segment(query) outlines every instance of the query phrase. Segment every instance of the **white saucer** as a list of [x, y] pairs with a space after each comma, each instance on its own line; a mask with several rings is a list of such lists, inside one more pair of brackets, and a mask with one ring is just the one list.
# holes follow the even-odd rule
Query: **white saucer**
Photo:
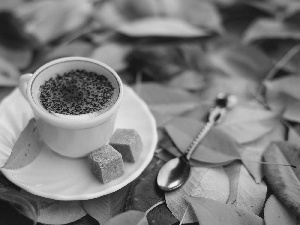
[[[116, 125], [117, 128], [131, 128], [137, 130], [141, 137], [143, 142], [143, 150], [137, 162], [133, 163], [124, 163], [125, 174], [120, 177], [110, 182], [103, 184], [94, 177], [90, 170], [87, 158], [75, 159], [71, 159], [57, 155], [46, 146], [43, 146], [40, 153], [32, 163], [21, 169], [15, 170], [10, 170], [1, 168], [1, 172], [12, 182], [20, 187], [33, 194], [44, 197], [59, 200], [84, 200], [99, 197], [113, 192], [121, 188], [129, 183], [139, 176], [152, 159], [155, 149], [157, 141], [157, 133], [155, 120], [146, 104], [136, 94], [130, 87], [124, 86], [124, 98], [117, 118]], [[26, 101], [17, 88], [16, 90], [3, 100], [0, 106], [0, 166], [4, 165], [9, 156], [14, 144], [22, 131], [33, 116], [31, 109]]]

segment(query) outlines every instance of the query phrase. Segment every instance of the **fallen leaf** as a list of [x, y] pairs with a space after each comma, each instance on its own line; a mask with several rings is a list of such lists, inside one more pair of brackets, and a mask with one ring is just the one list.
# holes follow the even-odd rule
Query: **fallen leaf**
[[92, 10], [92, 5], [89, 1], [85, 0], [64, 0], [57, 2], [49, 0], [43, 0], [45, 1], [22, 2], [24, 3], [19, 5], [14, 9], [14, 13], [24, 22], [26, 31], [31, 34], [35, 36], [41, 43], [45, 43], [55, 39], [84, 25], [91, 16]]
[[255, 107], [252, 105], [242, 104], [244, 105], [238, 105], [234, 108], [228, 112], [224, 120], [218, 127], [218, 128], [231, 135], [237, 142], [241, 143], [245, 143], [253, 141], [261, 137], [271, 131], [279, 122], [276, 114], [260, 107]]
[[244, 144], [242, 146], [239, 150], [241, 157], [243, 163], [255, 180], [255, 182], [259, 184], [262, 180], [264, 176], [262, 168], [263, 166], [261, 162], [263, 159], [263, 155], [266, 148], [274, 141], [282, 141], [284, 140], [285, 132], [285, 127], [280, 123], [278, 123], [273, 129], [273, 130], [263, 136], [255, 141]]
[[209, 32], [203, 29], [198, 28], [182, 20], [174, 18], [167, 18], [169, 17], [162, 18], [156, 17], [158, 18], [153, 17], [151, 18], [147, 18], [132, 22], [127, 23], [122, 25], [115, 30], [122, 34], [132, 37], [165, 37], [186, 38], [197, 38], [209, 35]]
[[129, 188], [129, 184], [121, 189], [111, 194], [100, 197], [94, 199], [83, 201], [82, 202], [84, 210], [101, 224], [103, 224], [110, 220], [113, 217], [123, 212], [124, 212], [127, 197]]
[[86, 215], [86, 213], [83, 208], [81, 202], [82, 201], [60, 201], [49, 199], [42, 197], [34, 195], [23, 190], [21, 190], [22, 195], [23, 195], [28, 199], [29, 199], [37, 204], [39, 212], [38, 218], [38, 222], [46, 224], [67, 224], [75, 221], [81, 218]]
[[[164, 17], [181, 19], [202, 29], [205, 28], [205, 29], [218, 32], [222, 30], [221, 21], [221, 17], [215, 5], [205, 1], [189, 0], [185, 1], [175, 0], [164, 0], [157, 2], [150, 0], [133, 1], [133, 0], [125, 0], [121, 1], [113, 1], [105, 2], [102, 7], [97, 10], [96, 17], [98, 22], [105, 26], [115, 28], [129, 21], [135, 21], [140, 19], [152, 17], [157, 18], [161, 17], [162, 14]], [[208, 21], [207, 18], [211, 18]]]
[[176, 16], [183, 19], [188, 22], [196, 26], [204, 28], [211, 31], [218, 32], [222, 32], [223, 30], [222, 23], [222, 19], [217, 7], [209, 1], [187, 0], [185, 1], [177, 0], [177, 9], [173, 10], [170, 10], [170, 5], [174, 4], [174, 0], [169, 0], [164, 4], [166, 11], [170, 11], [169, 16]]
[[[280, 65], [280, 69], [283, 70], [287, 71], [288, 73], [292, 73], [296, 74], [299, 70], [298, 69], [298, 63], [300, 58], [300, 54], [298, 48], [298, 41], [296, 40], [287, 39], [285, 40], [276, 39], [274, 40], [270, 40], [262, 41], [261, 45], [261, 49], [267, 54], [270, 59], [274, 64], [274, 65], [278, 64], [277, 66]], [[279, 64], [280, 61], [286, 59], [288, 56], [288, 60], [287, 60], [283, 63]]]
[[266, 91], [266, 100], [271, 109], [278, 112], [283, 112], [283, 116], [285, 119], [297, 122], [300, 122], [300, 115], [299, 117], [300, 109], [300, 92], [299, 88], [300, 82], [300, 77], [297, 75], [290, 75], [282, 78], [277, 79], [270, 81], [265, 81]]
[[12, 9], [23, 1], [24, 0], [3, 0], [1, 1], [0, 10], [3, 11], [10, 10]]
[[106, 223], [104, 224], [107, 225], [120, 225], [124, 224], [139, 225], [145, 225], [149, 224], [144, 220], [145, 214], [145, 213], [138, 211], [131, 210], [120, 214], [114, 217]]
[[17, 86], [19, 82], [20, 74], [18, 70], [10, 63], [6, 60], [2, 58], [0, 58], [0, 86], [4, 86], [13, 87]]
[[142, 83], [139, 88], [139, 91], [136, 93], [147, 103], [150, 108], [163, 114], [174, 115], [179, 115], [196, 107], [200, 104], [198, 98], [185, 91], [178, 89], [171, 88], [160, 84], [150, 82], [148, 83]]
[[173, 119], [173, 116], [164, 114], [159, 112], [158, 110], [152, 109], [151, 110], [151, 111], [156, 121], [156, 125], [158, 129], [159, 128], [164, 127], [165, 124], [169, 122], [169, 121]]
[[[284, 165], [291, 164], [293, 159], [293, 162], [298, 161], [295, 165], [299, 165], [299, 159], [300, 149], [297, 147], [284, 142], [275, 142], [269, 146], [264, 154], [265, 161], [273, 162], [279, 165], [264, 165], [264, 169], [268, 183], [276, 196], [286, 205], [288, 209], [292, 211], [298, 215], [300, 215], [300, 199], [299, 195], [300, 191], [300, 186], [299, 177], [296, 176], [300, 174], [300, 168], [292, 168], [289, 166], [281, 166]], [[286, 153], [291, 150], [293, 150], [292, 154], [288, 154]], [[292, 156], [295, 158], [287, 157], [288, 156]], [[294, 156], [297, 155], [297, 158]]]
[[39, 210], [36, 203], [19, 192], [15, 190], [10, 188], [11, 189], [5, 190], [0, 189], [0, 199], [6, 201], [10, 203], [16, 208], [20, 211], [27, 217], [36, 222], [39, 214]]
[[159, 147], [164, 149], [170, 153], [173, 157], [175, 157], [173, 156], [178, 157], [182, 155], [182, 153], [177, 147], [169, 136], [164, 132], [162, 139], [159, 141], [158, 145]]
[[48, 54], [47, 55], [47, 61], [50, 61], [58, 58], [72, 56], [77, 56], [88, 57], [94, 49], [94, 48], [90, 43], [82, 41], [75, 41], [65, 45], [63, 45], [55, 48]]
[[249, 101], [253, 99], [254, 93], [256, 93], [258, 87], [258, 83], [248, 79], [242, 76], [227, 76], [229, 75], [222, 73], [224, 72], [211, 72], [208, 77], [208, 79], [207, 83], [209, 84], [205, 90], [203, 92], [203, 99], [208, 99], [216, 95], [221, 92], [225, 93], [229, 93], [234, 95], [238, 98], [240, 102]]
[[268, 199], [265, 206], [264, 211], [264, 218], [266, 225], [282, 224], [289, 225], [295, 225], [299, 224], [300, 220], [290, 211], [289, 211], [287, 207], [283, 204], [273, 195], [271, 195]]
[[199, 106], [194, 109], [188, 111], [182, 114], [182, 117], [186, 117], [191, 119], [195, 119], [199, 121], [204, 122], [207, 120], [209, 110], [213, 107], [214, 103], [214, 100], [210, 100], [212, 101], [205, 101], [207, 102], [201, 101], [201, 102]]
[[[165, 193], [157, 187], [157, 182], [156, 180], [157, 174], [162, 165], [162, 164], [158, 162], [156, 157], [154, 157], [149, 165], [139, 178], [135, 180], [132, 184], [127, 200], [126, 207], [126, 211], [131, 210], [136, 210], [146, 212], [154, 205], [162, 199]], [[173, 224], [177, 222], [176, 218], [170, 212], [165, 204], [163, 204], [156, 207], [147, 213], [148, 222], [152, 225], [158, 225]]]
[[[198, 161], [213, 164], [228, 163], [241, 158], [237, 150], [238, 146], [235, 142], [233, 138], [222, 131], [217, 129], [212, 129], [203, 140], [203, 141], [196, 149], [192, 155], [191, 158]], [[185, 152], [188, 147], [204, 126], [204, 124], [199, 121], [192, 119], [180, 117], [174, 119], [165, 126], [166, 131], [181, 152]]]
[[90, 57], [98, 60], [103, 62], [107, 64], [111, 67], [116, 71], [120, 71], [124, 69], [126, 69], [127, 65], [125, 61], [127, 54], [131, 51], [132, 47], [128, 45], [121, 44], [115, 43], [106, 43], [98, 47], [92, 52]]
[[263, 40], [278, 39], [282, 40], [289, 39], [299, 40], [300, 38], [300, 31], [298, 27], [294, 26], [289, 26], [281, 21], [272, 19], [268, 19], [262, 18], [264, 19], [259, 19], [252, 24], [245, 32], [244, 34], [243, 41], [245, 43], [251, 43], [257, 41]]
[[18, 69], [23, 70], [27, 68], [31, 64], [33, 57], [33, 50], [29, 48], [21, 49], [10, 49], [3, 45], [0, 45], [0, 57], [4, 59], [10, 63]]
[[[186, 198], [190, 196], [197, 197], [203, 197], [208, 198], [224, 203], [226, 202], [229, 195], [229, 179], [226, 173], [222, 167], [216, 168], [192, 167], [190, 177], [182, 187], [178, 189], [171, 192], [166, 192], [165, 197], [168, 207], [176, 218], [180, 221], [182, 218], [188, 206]], [[192, 209], [189, 207], [183, 220], [183, 223], [188, 223], [197, 222], [197, 219]]]
[[300, 25], [296, 22], [300, 20], [300, 6], [299, 2], [290, 2], [286, 7], [283, 13], [282, 18], [284, 22], [289, 23], [296, 26]]
[[135, 48], [133, 50], [127, 57], [128, 69], [131, 73], [136, 74], [141, 74], [143, 80], [151, 79], [160, 82], [167, 82], [171, 79], [176, 77], [188, 70], [193, 71], [202, 75], [205, 76], [204, 71], [208, 69], [209, 62], [208, 62], [204, 51], [200, 44], [200, 41], [191, 41], [193, 42], [184, 41], [179, 44], [176, 41], [175, 43], [171, 41], [167, 43], [165, 42], [157, 42], [146, 45], [145, 44], [139, 45]]
[[253, 214], [243, 210], [236, 207], [230, 207], [229, 205], [225, 204], [206, 198], [200, 198], [190, 197], [187, 199], [193, 208], [197, 217], [199, 224], [204, 225], [208, 225], [212, 224], [217, 225], [263, 225], [264, 223], [263, 219]]
[[39, 134], [34, 119], [31, 119], [28, 123], [28, 124], [25, 128], [21, 133], [13, 148], [11, 153], [5, 165], [4, 164], [4, 168], [13, 170], [22, 168], [26, 166], [32, 162], [38, 155], [40, 152], [40, 143]]
[[287, 141], [291, 144], [295, 145], [299, 145], [300, 147], [300, 137], [298, 132], [294, 129], [290, 127], [288, 133], [288, 139]]
[[289, 142], [283, 141], [282, 142], [278, 142], [277, 144], [280, 149], [289, 163], [292, 165], [296, 166], [296, 168], [292, 168], [294, 173], [295, 173], [298, 178], [300, 179], [300, 168], [298, 167], [299, 163], [298, 158], [299, 160], [300, 152], [300, 148], [296, 145], [290, 144]]
[[[13, 50], [18, 50], [31, 49], [37, 46], [36, 45], [34, 38], [27, 33], [26, 34], [22, 21], [11, 11], [13, 10], [0, 10], [0, 43], [7, 48]], [[2, 7], [3, 1], [1, 1], [0, 9]]]
[[227, 203], [232, 205], [243, 210], [259, 215], [264, 205], [267, 192], [267, 187], [265, 182], [260, 182], [262, 183], [257, 184], [244, 166], [239, 162], [237, 162], [225, 167], [225, 170], [229, 177], [230, 185], [230, 193], [228, 198]]
[[184, 90], [197, 91], [203, 89], [206, 84], [206, 82], [204, 76], [203, 76], [197, 72], [192, 70], [188, 70], [174, 77], [168, 82], [167, 81], [167, 85], [172, 87], [186, 89]]
[[272, 14], [272, 9], [274, 9], [268, 3], [266, 8], [269, 10], [262, 9], [260, 9], [264, 7], [254, 6], [255, 3], [259, 4], [261, 2], [259, 1], [235, 1], [232, 5], [228, 7], [224, 7], [222, 11], [223, 25], [230, 36], [233, 36], [237, 38], [239, 43], [241, 42], [241, 38], [245, 31], [251, 24], [255, 19], [259, 18], [270, 17], [270, 14]]
[[263, 79], [269, 71], [273, 66], [273, 64], [268, 56], [262, 51], [258, 48], [253, 46], [243, 45], [233, 45], [235, 46], [224, 47], [211, 52], [208, 55], [209, 60], [214, 67], [222, 71], [230, 77], [243, 77], [247, 79], [250, 84], [250, 82], [254, 83]]
[[276, 15], [276, 14], [280, 9], [281, 7], [285, 7], [289, 2], [291, 0], [280, 1], [282, 0], [276, 1], [278, 0], [274, 0], [270, 1], [251, 1], [243, 2], [243, 4], [246, 4], [258, 9], [264, 12], [265, 12], [270, 15]]

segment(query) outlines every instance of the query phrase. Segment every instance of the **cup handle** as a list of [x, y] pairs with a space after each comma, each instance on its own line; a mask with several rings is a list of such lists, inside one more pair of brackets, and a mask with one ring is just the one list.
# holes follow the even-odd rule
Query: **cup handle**
[[31, 78], [32, 74], [28, 73], [29, 74], [25, 74], [20, 77], [19, 84], [19, 88], [23, 96], [27, 99], [28, 99], [27, 94], [27, 87], [29, 79]]

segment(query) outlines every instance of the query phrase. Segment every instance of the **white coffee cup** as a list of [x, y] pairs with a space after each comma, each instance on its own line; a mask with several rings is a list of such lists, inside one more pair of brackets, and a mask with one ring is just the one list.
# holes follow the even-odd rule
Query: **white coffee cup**
[[[21, 76], [19, 84], [19, 89], [30, 105], [33, 111], [39, 133], [44, 143], [50, 147], [54, 151], [61, 155], [74, 158], [83, 157], [107, 143], [115, 130], [115, 122], [118, 110], [121, 103], [123, 92], [123, 85], [121, 79], [115, 71], [107, 65], [101, 62], [89, 58], [79, 57], [67, 57], [52, 61], [42, 66], [32, 74], [26, 74]], [[47, 111], [42, 105], [39, 100], [40, 90], [40, 86], [52, 77], [66, 73], [76, 69], [89, 71], [106, 76], [112, 84], [114, 88], [113, 103], [103, 111], [95, 114], [70, 115], [66, 116], [57, 116]]]

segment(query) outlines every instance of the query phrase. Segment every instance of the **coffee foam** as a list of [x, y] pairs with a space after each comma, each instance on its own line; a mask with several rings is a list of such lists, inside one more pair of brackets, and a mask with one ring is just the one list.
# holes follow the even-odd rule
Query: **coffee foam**
[[[34, 101], [37, 106], [45, 112], [57, 117], [69, 120], [85, 120], [89, 119], [94, 118], [104, 113], [112, 107], [117, 100], [120, 94], [120, 89], [119, 84], [116, 78], [112, 75], [110, 71], [105, 68], [100, 66], [96, 63], [78, 60], [73, 61], [68, 61], [55, 64], [50, 66], [39, 72], [39, 74], [33, 81], [31, 88], [31, 92]], [[55, 78], [58, 74], [62, 75], [73, 70], [85, 70], [89, 72], [94, 72], [106, 76], [111, 83], [114, 88], [114, 93], [112, 99], [108, 105], [104, 108], [98, 111], [91, 113], [76, 115], [69, 115], [61, 114], [53, 112], [48, 112], [42, 105], [40, 101], [40, 86], [44, 84], [44, 83], [51, 78]]]

